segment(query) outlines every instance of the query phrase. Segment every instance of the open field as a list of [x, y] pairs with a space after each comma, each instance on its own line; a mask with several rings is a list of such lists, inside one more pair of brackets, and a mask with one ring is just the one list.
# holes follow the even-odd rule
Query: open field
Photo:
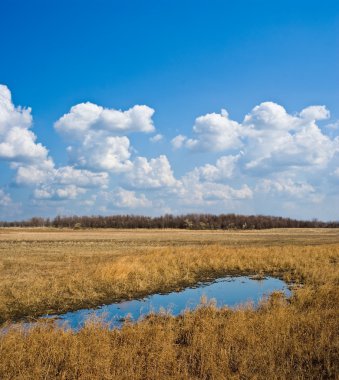
[[135, 325], [127, 325], [120, 331], [110, 331], [102, 325], [90, 324], [78, 333], [57, 329], [49, 323], [41, 324], [28, 332], [16, 325], [0, 337], [0, 379], [230, 379], [246, 379], [335, 378], [339, 376], [338, 361], [339, 251], [339, 229], [318, 229], [245, 231], [111, 230], [94, 230], [0, 229], [0, 321], [10, 327], [10, 320], [36, 317], [47, 312], [57, 312], [98, 305], [102, 303], [181, 288], [201, 280], [229, 274], [263, 273], [280, 277], [289, 282], [303, 283], [303, 287], [294, 290], [294, 295], [289, 302], [276, 294], [257, 311], [247, 307], [240, 310], [218, 310], [210, 306], [177, 318], [156, 316]]

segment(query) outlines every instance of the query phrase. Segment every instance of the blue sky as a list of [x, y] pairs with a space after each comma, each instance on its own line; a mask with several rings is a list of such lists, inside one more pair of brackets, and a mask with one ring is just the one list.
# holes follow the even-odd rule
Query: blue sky
[[32, 1], [2, 0], [0, 4], [0, 85], [0, 182], [0, 219], [19, 219], [35, 215], [136, 213], [147, 214], [198, 212], [268, 214], [305, 218], [338, 219], [339, 200], [338, 45], [339, 6], [337, 1], [143, 1]]

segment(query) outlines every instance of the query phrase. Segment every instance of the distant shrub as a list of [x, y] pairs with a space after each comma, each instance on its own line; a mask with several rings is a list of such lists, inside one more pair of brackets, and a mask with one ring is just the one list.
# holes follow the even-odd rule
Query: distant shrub
[[73, 228], [73, 229], [78, 230], [82, 228], [82, 227], [81, 223], [76, 223]]

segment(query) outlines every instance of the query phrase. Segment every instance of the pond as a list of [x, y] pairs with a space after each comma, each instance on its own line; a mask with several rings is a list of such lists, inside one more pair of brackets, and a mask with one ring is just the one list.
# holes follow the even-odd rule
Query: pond
[[151, 312], [159, 312], [164, 309], [176, 317], [187, 309], [193, 310], [201, 303], [202, 297], [206, 297], [208, 301], [213, 299], [218, 307], [226, 306], [233, 307], [249, 302], [256, 306], [262, 298], [269, 296], [273, 291], [282, 291], [288, 298], [291, 294], [286, 283], [279, 279], [271, 277], [266, 277], [259, 280], [254, 278], [242, 276], [236, 277], [224, 277], [211, 282], [205, 282], [199, 283], [194, 287], [189, 287], [177, 292], [173, 292], [165, 294], [154, 294], [144, 298], [118, 302], [92, 309], [83, 309], [58, 315], [53, 315], [45, 316], [45, 318], [56, 318], [58, 324], [64, 324], [71, 329], [78, 330], [85, 324], [86, 320], [99, 317], [107, 321], [112, 328], [117, 327], [121, 327], [127, 317], [133, 321], [145, 316]]

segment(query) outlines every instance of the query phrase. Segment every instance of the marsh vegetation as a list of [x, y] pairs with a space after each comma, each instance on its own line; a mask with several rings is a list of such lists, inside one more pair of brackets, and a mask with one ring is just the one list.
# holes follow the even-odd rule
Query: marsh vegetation
[[[275, 230], [236, 232], [212, 231], [145, 231], [97, 230], [79, 231], [47, 229], [2, 229], [0, 233], [0, 318], [4, 329], [0, 337], [0, 379], [11, 379], [239, 379], [336, 378], [338, 374], [338, 316], [339, 294], [338, 289], [339, 231], [335, 229]], [[153, 315], [136, 324], [127, 323], [121, 330], [111, 329], [101, 321], [93, 321], [77, 332], [61, 329], [51, 322], [43, 322], [28, 330], [15, 321], [31, 319], [47, 313], [58, 313], [151, 294], [176, 290], [203, 280], [229, 275], [250, 274], [269, 275], [304, 286], [294, 288], [292, 298], [286, 299], [282, 294], [274, 294], [256, 309], [248, 305], [238, 309], [218, 308], [208, 303], [179, 317]]]

